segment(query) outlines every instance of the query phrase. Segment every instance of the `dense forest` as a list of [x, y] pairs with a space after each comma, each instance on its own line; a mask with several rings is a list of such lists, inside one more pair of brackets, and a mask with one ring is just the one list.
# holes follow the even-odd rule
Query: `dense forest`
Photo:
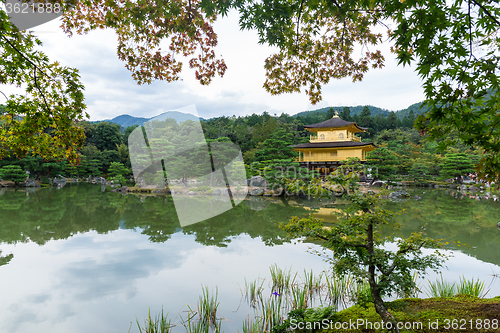
[[[223, 116], [202, 121], [202, 127], [207, 140], [230, 140], [241, 148], [249, 176], [255, 174], [255, 169], [250, 166], [263, 163], [268, 166], [273, 161], [291, 161], [297, 156], [288, 145], [307, 142], [310, 134], [303, 126], [330, 119], [337, 111], [342, 119], [355, 122], [360, 126], [368, 128], [368, 133], [359, 134], [363, 141], [374, 142], [379, 148], [369, 154], [369, 164], [377, 167], [379, 179], [395, 179], [402, 175], [424, 180], [430, 177], [453, 178], [473, 171], [473, 165], [478, 159], [480, 152], [476, 149], [462, 145], [456, 145], [444, 151], [439, 150], [440, 144], [457, 136], [451, 132], [440, 141], [429, 142], [424, 134], [413, 129], [416, 114], [410, 106], [403, 117], [398, 117], [395, 112], [388, 112], [386, 117], [380, 112], [373, 116], [369, 107], [365, 105], [360, 112], [352, 112], [349, 107], [324, 109], [291, 116], [284, 113], [273, 116], [266, 112], [260, 115], [254, 114], [242, 117], [231, 117]], [[81, 122], [80, 126], [84, 129], [86, 137], [84, 146], [80, 151], [80, 160], [78, 165], [71, 165], [66, 161], [44, 160], [38, 156], [27, 156], [23, 158], [7, 158], [0, 161], [0, 178], [18, 181], [25, 177], [28, 170], [30, 178], [44, 181], [54, 176], [77, 177], [99, 176], [126, 177], [131, 175], [131, 167], [128, 150], [128, 136], [138, 125], [125, 127], [108, 122]]]

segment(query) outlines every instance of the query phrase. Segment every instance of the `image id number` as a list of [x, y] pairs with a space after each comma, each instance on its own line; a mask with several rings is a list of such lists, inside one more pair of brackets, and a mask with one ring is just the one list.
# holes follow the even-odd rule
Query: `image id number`
[[499, 329], [499, 319], [475, 319], [477, 320], [455, 319], [451, 320], [446, 318], [444, 321], [444, 329], [459, 330], [478, 330], [485, 329], [483, 330], [494, 329]]
[[54, 4], [50, 3], [6, 3], [5, 5], [7, 14], [13, 13], [20, 14], [18, 13], [24, 14], [23, 13], [27, 14], [38, 13], [46, 13], [50, 14], [52, 13], [57, 14], [61, 13], [62, 9], [59, 3]]

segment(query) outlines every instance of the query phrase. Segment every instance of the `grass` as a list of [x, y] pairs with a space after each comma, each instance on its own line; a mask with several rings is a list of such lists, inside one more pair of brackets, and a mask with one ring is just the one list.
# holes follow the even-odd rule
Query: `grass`
[[313, 272], [311, 269], [310, 273], [304, 270], [304, 284], [307, 288], [309, 295], [311, 299], [316, 295], [320, 294], [323, 287], [322, 282], [323, 272], [317, 277], [315, 277]]
[[290, 290], [293, 283], [294, 285], [297, 274], [296, 272], [292, 277], [291, 268], [287, 271], [281, 269], [276, 264], [270, 267], [270, 272], [273, 285], [272, 286], [272, 292], [276, 292], [282, 294]]
[[327, 274], [325, 274], [326, 286], [327, 292], [327, 296], [329, 300], [330, 305], [334, 306], [338, 309], [342, 307], [347, 307], [348, 303], [347, 299], [353, 285], [353, 278], [349, 275], [347, 275], [340, 277], [334, 275], [330, 276]]
[[242, 333], [264, 333], [261, 329], [261, 328], [258, 321], [251, 321], [248, 315], [248, 318], [244, 321], [242, 329]]
[[249, 304], [253, 307], [255, 307], [258, 303], [261, 298], [262, 300], [262, 295], [264, 280], [261, 280], [260, 285], [258, 281], [258, 280], [248, 283], [245, 278], [245, 297]]
[[[288, 325], [287, 316], [302, 316], [302, 321], [317, 322], [316, 318], [328, 318], [341, 322], [350, 319], [356, 320], [362, 317], [365, 321], [372, 317], [373, 322], [381, 321], [373, 308], [368, 281], [357, 281], [351, 276], [330, 276], [324, 272], [315, 277], [312, 271], [305, 272], [301, 283], [297, 282], [297, 273], [292, 274], [291, 270], [282, 270], [274, 264], [270, 269], [272, 284], [270, 297], [263, 297], [265, 279], [260, 279], [250, 282], [245, 281], [245, 289], [242, 293], [254, 311], [253, 319], [249, 314], [242, 327], [242, 333], [265, 333], [274, 332], [273, 327], [280, 325], [280, 329]], [[484, 282], [473, 279], [469, 281], [461, 277], [459, 283], [447, 283], [442, 276], [434, 282], [429, 281], [428, 293], [429, 299], [416, 299], [417, 287], [410, 291], [408, 295], [397, 295], [402, 299], [388, 303], [388, 309], [397, 320], [408, 320], [408, 315], [415, 320], [423, 320], [427, 322], [427, 318], [436, 318], [453, 310], [443, 306], [457, 303], [464, 309], [473, 303], [486, 295]], [[181, 321], [186, 333], [220, 333], [222, 320], [218, 313], [219, 303], [217, 290], [210, 292], [208, 287], [204, 286], [196, 308], [188, 308], [187, 315]], [[140, 333], [170, 333], [173, 326], [168, 318], [163, 312], [155, 318], [151, 318], [150, 312], [143, 328], [137, 321]], [[490, 318], [488, 313], [500, 312], [500, 296], [491, 305], [477, 306], [487, 312], [487, 315], [480, 316], [478, 312], [469, 318]], [[328, 301], [330, 306], [326, 308], [314, 308], [318, 300], [323, 304], [322, 296]], [[425, 312], [430, 308], [433, 312], [440, 304], [444, 307], [436, 310], [438, 314]], [[416, 283], [418, 274], [413, 276]], [[346, 309], [337, 313], [341, 307]], [[454, 314], [453, 318], [459, 318]]]
[[136, 320], [138, 328], [140, 333], [167, 333], [171, 332], [173, 326], [170, 319], [168, 319], [168, 313], [165, 315], [162, 308], [161, 313], [155, 319], [151, 317], [150, 309], [148, 312], [148, 317], [145, 321], [144, 327], [141, 326], [138, 320]]
[[301, 286], [297, 285], [292, 287], [291, 297], [292, 295], [291, 304], [291, 310], [302, 310], [307, 308], [309, 303], [310, 297], [310, 293], [309, 288], [307, 285]]
[[461, 277], [460, 280], [459, 284], [457, 286], [457, 294], [463, 295], [467, 295], [477, 297], [484, 298], [488, 292], [484, 292], [485, 290], [485, 286], [484, 282], [480, 282], [478, 278], [475, 282], [473, 278], [471, 281], [466, 281], [465, 277]]
[[429, 282], [429, 290], [428, 297], [434, 297], [449, 298], [461, 295], [484, 298], [488, 292], [485, 292], [485, 283], [478, 280], [466, 280], [465, 277], [460, 277], [459, 283], [454, 283], [450, 284], [449, 282], [443, 280], [442, 274], [440, 280], [436, 280], [436, 282]]
[[217, 319], [217, 312], [219, 304], [220, 304], [217, 299], [218, 295], [218, 288], [215, 289], [215, 293], [211, 295], [207, 286], [202, 287], [202, 294], [199, 299], [196, 310], [191, 309], [188, 305], [187, 318], [181, 318], [182, 324], [186, 330], [186, 333], [221, 333], [221, 319]]
[[256, 318], [257, 320], [259, 329], [263, 332], [270, 332], [273, 326], [278, 325], [282, 323], [284, 319], [282, 297], [276, 296], [278, 297], [272, 297], [266, 300], [261, 299], [260, 306], [260, 312]]
[[428, 288], [429, 293], [427, 295], [430, 297], [435, 297], [450, 298], [456, 295], [457, 292], [455, 283], [450, 284], [449, 282], [443, 280], [442, 274], [440, 280], [437, 280], [434, 282], [429, 281], [429, 290]]
[[353, 302], [356, 304], [365, 304], [372, 301], [371, 294], [370, 286], [368, 282], [369, 281], [363, 280], [359, 281], [355, 281], [354, 283], [350, 293], [352, 303]]

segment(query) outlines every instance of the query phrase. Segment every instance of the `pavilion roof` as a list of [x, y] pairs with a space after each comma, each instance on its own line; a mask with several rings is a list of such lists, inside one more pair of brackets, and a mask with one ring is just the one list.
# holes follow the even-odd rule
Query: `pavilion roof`
[[318, 123], [310, 125], [304, 125], [304, 128], [308, 129], [323, 128], [339, 128], [353, 126], [361, 130], [362, 131], [367, 131], [367, 128], [362, 127], [358, 126], [356, 122], [352, 122], [346, 121], [337, 116], [334, 116], [334, 117], [325, 121]]
[[376, 148], [378, 147], [372, 142], [362, 142], [346, 141], [342, 141], [340, 142], [328, 142], [310, 143], [306, 143], [295, 145], [290, 146], [290, 147], [297, 148], [335, 148], [351, 147], [374, 146], [372, 147]]

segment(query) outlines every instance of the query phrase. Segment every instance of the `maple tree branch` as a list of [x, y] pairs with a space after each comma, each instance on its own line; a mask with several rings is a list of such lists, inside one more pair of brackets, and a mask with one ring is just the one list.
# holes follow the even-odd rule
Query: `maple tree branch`
[[50, 108], [47, 103], [45, 96], [45, 95], [42, 91], [37, 82], [36, 73], [37, 69], [38, 70], [50, 80], [51, 78], [50, 76], [43, 71], [33, 62], [27, 57], [14, 45], [0, 32], [0, 36], [20, 55], [34, 67], [33, 75], [34, 79], [34, 82], [36, 87], [43, 99], [46, 109], [47, 112], [50, 112]]
[[500, 117], [492, 127], [488, 135], [488, 137], [492, 137], [491, 136], [493, 132], [493, 131], [500, 122]]
[[47, 113], [48, 112], [50, 112], [50, 107], [49, 107], [47, 102], [45, 96], [39, 86], [37, 82], [36, 72], [37, 68], [35, 67], [33, 71], [34, 83], [42, 97], [46, 108]]
[[[411, 247], [407, 247], [406, 249], [398, 251], [395, 256], [399, 256], [394, 259], [394, 260], [392, 264], [386, 272], [380, 265], [377, 265], [377, 267], [383, 275], [388, 276], [394, 271], [395, 267], [400, 255], [402, 255], [408, 252], [414, 248]], [[418, 250], [423, 247], [425, 243], [423, 242], [417, 247], [417, 251]]]
[[471, 55], [472, 53], [472, 31], [471, 14], [471, 3], [472, 2], [468, 1], [468, 11], [467, 16], [468, 16], [469, 34], [469, 48]]
[[44, 72], [34, 63], [28, 58], [11, 43], [0, 31], [0, 36], [20, 55], [33, 66], [50, 79], [50, 76]]
[[476, 0], [472, 0], [473, 3], [475, 4], [485, 12], [487, 16], [491, 18], [496, 24], [500, 26], [500, 22], [487, 10], [484, 6], [477, 1]]
[[300, 19], [302, 12], [303, 8], [304, 0], [301, 0], [301, 2], [298, 14], [297, 23], [297, 28], [296, 37], [297, 35], [296, 44], [297, 49], [298, 47], [299, 39], [299, 35]]

